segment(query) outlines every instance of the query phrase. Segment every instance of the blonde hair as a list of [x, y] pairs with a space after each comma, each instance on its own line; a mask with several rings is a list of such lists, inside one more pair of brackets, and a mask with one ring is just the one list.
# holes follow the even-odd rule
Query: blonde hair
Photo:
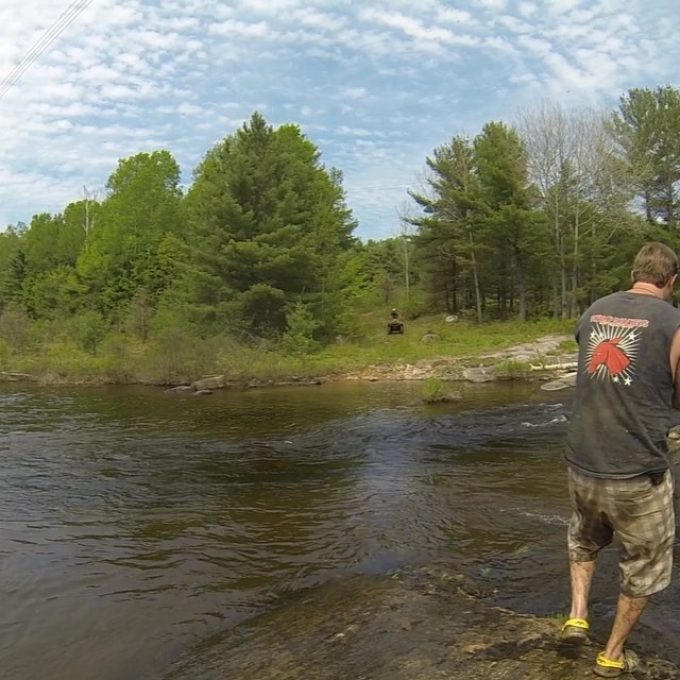
[[678, 259], [674, 251], [663, 243], [657, 242], [651, 242], [644, 245], [637, 254], [633, 262], [632, 275], [633, 283], [639, 282], [652, 283], [661, 289], [671, 278], [678, 273]]

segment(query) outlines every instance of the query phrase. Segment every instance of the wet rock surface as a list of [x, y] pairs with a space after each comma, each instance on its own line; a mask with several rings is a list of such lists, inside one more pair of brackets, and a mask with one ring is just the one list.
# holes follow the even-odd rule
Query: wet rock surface
[[[333, 582], [290, 598], [286, 605], [211, 641], [177, 665], [166, 680], [346, 680], [436, 680], [441, 679], [498, 680], [570, 680], [593, 677], [592, 664], [603, 639], [579, 648], [563, 647], [558, 640], [559, 620], [515, 613], [484, 602], [476, 593], [474, 584], [448, 564], [439, 564], [383, 576], [359, 576]], [[636, 631], [630, 645], [639, 651], [644, 665], [632, 676], [638, 680], [680, 679], [680, 669], [644, 648], [644, 632]]]

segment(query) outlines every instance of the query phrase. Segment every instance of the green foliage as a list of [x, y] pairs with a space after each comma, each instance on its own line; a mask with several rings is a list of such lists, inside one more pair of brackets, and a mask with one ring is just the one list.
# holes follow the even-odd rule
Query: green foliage
[[41, 273], [32, 273], [25, 278], [23, 285], [22, 300], [26, 308], [37, 318], [53, 319], [71, 315], [76, 312], [81, 305], [83, 295], [87, 289], [78, 280], [75, 270], [69, 266], [63, 265], [51, 270]]
[[351, 233], [355, 225], [346, 207], [339, 173], [327, 170], [320, 164], [318, 149], [292, 124], [274, 130], [257, 112], [246, 125], [210, 150], [196, 171], [194, 183], [187, 197], [191, 260], [184, 283], [191, 301], [227, 327], [235, 326], [257, 336], [276, 337], [285, 330], [285, 306], [296, 301], [311, 303], [315, 318], [323, 325], [331, 325], [331, 304], [341, 284], [340, 255], [352, 244]]
[[25, 352], [29, 344], [31, 321], [24, 308], [16, 305], [8, 305], [0, 314], [0, 340], [4, 341], [9, 347], [18, 352]]
[[434, 377], [425, 380], [421, 391], [422, 400], [426, 403], [438, 403], [447, 401], [449, 398], [449, 391], [445, 383], [441, 379]]
[[20, 242], [16, 239], [5, 238], [0, 243], [0, 245], [5, 246], [4, 268], [0, 272], [0, 308], [12, 303], [21, 303], [23, 296], [23, 287], [27, 272], [26, 257], [21, 248]]
[[614, 136], [619, 146], [618, 160], [625, 175], [644, 204], [645, 216], [649, 222], [661, 221], [670, 227], [677, 227], [679, 217], [680, 197], [678, 186], [680, 179], [680, 91], [670, 86], [663, 86], [655, 90], [635, 88], [630, 90], [620, 98], [619, 109], [612, 115], [611, 123]]
[[94, 311], [85, 311], [73, 317], [72, 317], [69, 323], [69, 336], [72, 341], [76, 343], [85, 351], [94, 356], [97, 354], [97, 349], [104, 338], [108, 329], [107, 323], [99, 313]]
[[153, 294], [158, 294], [172, 283], [176, 277], [175, 262], [179, 248], [177, 244], [184, 227], [179, 185], [180, 173], [177, 163], [167, 150], [150, 153], [141, 153], [120, 161], [118, 167], [108, 180], [109, 197], [97, 208], [96, 217], [88, 233], [77, 263], [78, 276], [87, 287], [90, 298], [89, 305], [111, 318], [120, 312], [141, 288]]
[[524, 379], [530, 374], [530, 365], [525, 362], [513, 359], [509, 359], [499, 363], [495, 367], [496, 375], [501, 378], [506, 379]]
[[289, 310], [286, 317], [287, 328], [282, 338], [282, 347], [285, 352], [294, 355], [303, 355], [310, 354], [319, 349], [320, 345], [315, 339], [314, 335], [320, 324], [314, 319], [313, 315], [308, 306], [298, 302], [293, 305]]
[[[57, 381], [67, 374], [115, 381], [136, 380], [171, 383], [226, 369], [239, 376], [341, 370], [381, 361], [412, 361], [431, 356], [434, 348], [419, 341], [429, 328], [439, 336], [436, 351], [461, 358], [526, 340], [525, 334], [571, 329], [571, 321], [597, 297], [628, 285], [631, 259], [645, 240], [658, 240], [680, 250], [680, 91], [671, 87], [629, 90], [604, 125], [602, 114], [563, 113], [559, 108], [544, 108], [519, 131], [503, 122], [488, 122], [473, 140], [459, 135], [439, 146], [426, 161], [428, 175], [423, 192], [409, 192], [420, 211], [407, 220], [416, 229], [394, 238], [362, 243], [352, 238], [355, 223], [346, 205], [340, 172], [323, 166], [318, 148], [294, 124], [272, 128], [258, 112], [204, 155], [187, 196], [181, 192], [179, 167], [168, 151], [159, 150], [122, 159], [107, 181], [107, 196], [70, 203], [61, 214], [41, 213], [0, 233], [0, 338], [2, 361], [49, 373]], [[405, 335], [387, 337], [385, 323], [391, 307], [398, 308], [407, 328]], [[500, 366], [509, 377], [524, 374], [524, 367]], [[510, 318], [529, 320], [526, 324], [499, 323]], [[447, 314], [457, 315], [457, 324], [443, 323]]]
[[419, 229], [415, 241], [418, 259], [426, 268], [431, 298], [439, 307], [454, 313], [474, 305], [478, 321], [482, 320], [488, 296], [493, 293], [503, 315], [511, 310], [516, 292], [519, 318], [526, 320], [528, 314], [529, 276], [538, 270], [546, 249], [545, 218], [534, 206], [535, 192], [528, 179], [526, 150], [517, 132], [501, 123], [488, 123], [471, 144], [466, 138], [456, 137], [448, 144], [437, 148], [432, 158], [428, 158], [430, 195], [411, 194], [426, 214], [411, 220]]
[[451, 142], [435, 149], [433, 156], [426, 161], [431, 174], [428, 180], [431, 195], [411, 193], [414, 200], [423, 208], [424, 216], [415, 218], [410, 221], [419, 228], [415, 238], [416, 258], [423, 270], [431, 304], [434, 308], [456, 313], [469, 301], [469, 294], [473, 292], [480, 321], [482, 316], [479, 283], [479, 259], [484, 248], [483, 224], [480, 219], [481, 199], [480, 187], [476, 176], [474, 152], [468, 139], [456, 136]]
[[128, 335], [113, 332], [107, 335], [98, 346], [98, 353], [102, 358], [102, 369], [110, 382], [124, 384], [134, 381], [137, 377], [138, 369], [136, 362], [137, 347]]
[[4, 371], [8, 370], [12, 368], [10, 364], [10, 359], [12, 355], [12, 349], [8, 343], [4, 340], [0, 338], [0, 370]]
[[145, 289], [141, 288], [135, 293], [126, 310], [124, 324], [127, 331], [143, 342], [147, 341], [149, 335], [151, 322], [155, 312], [151, 297]]
[[235, 296], [233, 307], [240, 321], [245, 323], [246, 330], [254, 333], [256, 337], [279, 333], [283, 330], [285, 322], [286, 295], [284, 291], [264, 283], [255, 283], [246, 290]]

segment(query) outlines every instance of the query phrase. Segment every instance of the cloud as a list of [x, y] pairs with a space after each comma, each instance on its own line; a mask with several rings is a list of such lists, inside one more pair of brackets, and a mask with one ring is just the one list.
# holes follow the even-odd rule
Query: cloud
[[255, 23], [248, 23], [230, 19], [225, 21], [211, 25], [208, 30], [211, 35], [226, 37], [237, 37], [260, 38], [267, 36], [269, 31], [267, 23], [262, 21]]
[[538, 10], [537, 5], [533, 2], [529, 2], [524, 0], [519, 3], [518, 8], [519, 14], [523, 17], [528, 19], [532, 17]]
[[436, 14], [437, 20], [445, 23], [464, 24], [468, 24], [473, 22], [473, 18], [469, 11], [464, 10], [445, 8], [439, 8]]
[[344, 17], [321, 12], [310, 8], [304, 8], [295, 11], [293, 15], [295, 21], [304, 26], [322, 30], [323, 31], [336, 31], [345, 27], [349, 21]]
[[366, 88], [362, 87], [348, 87], [341, 90], [340, 95], [341, 98], [350, 99], [361, 99], [367, 96], [368, 92]]
[[507, 5], [507, 0], [478, 0], [480, 5], [489, 9], [496, 10], [504, 10]]
[[[344, 170], [352, 206], [361, 221], [361, 234], [380, 231], [394, 217], [394, 206], [433, 148], [463, 129], [474, 134], [486, 120], [513, 117], [516, 107], [547, 95], [575, 101], [603, 101], [612, 106], [625, 88], [677, 81], [679, 18], [671, 2], [647, 3], [638, 0], [562, 0], [462, 0], [457, 4], [438, 0], [364, 0], [235, 0], [227, 4], [206, 0], [126, 0], [120, 3], [93, 2], [0, 99], [0, 201], [5, 219], [28, 221], [35, 210], [58, 211], [81, 194], [83, 185], [102, 186], [120, 157], [165, 146], [177, 157], [187, 184], [194, 166], [214, 142], [233, 132], [258, 108], [272, 124], [295, 120], [320, 148], [324, 162]], [[8, 74], [60, 14], [53, 0], [3, 0], [0, 9], [0, 74]], [[365, 190], [365, 186], [402, 188]]]
[[383, 11], [374, 9], [365, 9], [360, 12], [360, 18], [382, 24], [389, 27], [398, 29], [410, 37], [420, 41], [449, 42], [452, 37], [452, 33], [448, 30], [434, 26], [426, 27], [418, 20], [400, 13]]

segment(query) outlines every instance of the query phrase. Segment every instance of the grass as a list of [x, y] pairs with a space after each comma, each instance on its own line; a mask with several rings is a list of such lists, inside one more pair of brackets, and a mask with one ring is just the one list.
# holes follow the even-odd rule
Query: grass
[[496, 374], [499, 378], [509, 380], [517, 379], [517, 380], [526, 378], [529, 374], [531, 369], [528, 363], [512, 359], [507, 359], [495, 365]]
[[[345, 370], [378, 363], [413, 362], [423, 359], [442, 357], [463, 359], [468, 358], [474, 359], [484, 354], [500, 350], [550, 334], [567, 333], [572, 331], [573, 322], [558, 320], [541, 320], [524, 323], [514, 322], [497, 322], [480, 325], [462, 321], [447, 323], [440, 317], [426, 317], [407, 322], [404, 335], [388, 335], [379, 319], [373, 324], [374, 316], [365, 321], [365, 338], [359, 342], [348, 342], [332, 345], [310, 358], [310, 362], [327, 366], [336, 365]], [[439, 338], [432, 342], [424, 343], [420, 340], [430, 330]]]
[[[548, 334], [572, 333], [573, 321], [540, 320], [524, 323], [509, 321], [479, 325], [466, 321], [446, 322], [444, 315], [405, 320], [405, 334], [387, 335], [384, 315], [374, 312], [358, 315], [354, 320], [353, 338], [340, 339], [316, 353], [303, 356], [292, 356], [276, 350], [240, 345], [228, 336], [200, 339], [178, 332], [145, 344], [121, 335], [107, 338], [93, 356], [75, 342], [59, 339], [44, 340], [42, 346], [19, 353], [6, 346], [0, 347], [0, 371], [14, 371], [36, 375], [44, 382], [86, 383], [91, 382], [123, 383], [182, 384], [207, 374], [223, 374], [233, 381], [274, 380], [294, 376], [304, 377], [347, 373], [378, 365], [411, 364], [422, 360], [457, 359], [464, 363], [478, 363], [479, 356], [533, 340]], [[507, 361], [500, 364], [500, 373], [507, 378], [522, 377], [528, 368], [520, 362]], [[426, 344], [420, 340], [428, 332], [437, 337]]]
[[421, 391], [421, 395], [424, 402], [428, 404], [433, 404], [454, 401], [461, 398], [460, 393], [451, 391], [449, 386], [439, 378], [433, 377], [425, 380]]

